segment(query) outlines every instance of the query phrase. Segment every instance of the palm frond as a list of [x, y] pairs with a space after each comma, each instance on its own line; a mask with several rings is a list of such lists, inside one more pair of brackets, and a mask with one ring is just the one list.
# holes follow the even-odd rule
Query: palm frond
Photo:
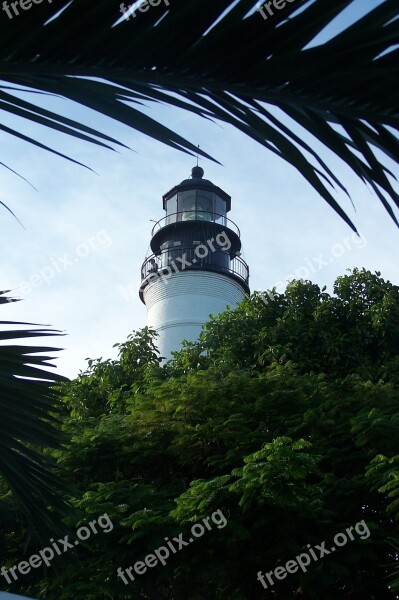
[[[396, 224], [399, 197], [394, 185], [395, 176], [387, 169], [386, 159], [399, 162], [399, 94], [398, 78], [399, 8], [397, 0], [385, 0], [372, 11], [321, 44], [314, 40], [355, 0], [292, 0], [266, 20], [255, 10], [260, 2], [252, 0], [163, 0], [130, 18], [122, 18], [118, 2], [111, 0], [73, 0], [56, 7], [45, 1], [9, 19], [4, 13], [0, 20], [0, 93], [0, 109], [71, 136], [105, 146], [118, 147], [118, 141], [79, 122], [42, 108], [38, 105], [44, 94], [62, 96], [114, 119], [174, 148], [190, 153], [198, 151], [193, 144], [145, 114], [141, 106], [148, 101], [171, 105], [203, 117], [232, 125], [293, 166], [334, 210], [355, 230], [354, 226], [333, 195], [337, 188], [345, 189], [326, 162], [291, 127], [292, 122], [309, 133], [328, 150], [344, 161], [361, 180], [372, 188]], [[38, 92], [38, 97], [21, 100], [14, 88]], [[19, 131], [8, 128], [7, 132], [22, 137]], [[276, 107], [284, 116], [276, 118]]]
[[[42, 452], [42, 448], [57, 447], [60, 443], [60, 435], [56, 427], [57, 421], [56, 416], [58, 401], [53, 385], [64, 380], [62, 376], [45, 371], [45, 367], [52, 366], [48, 353], [58, 349], [41, 346], [33, 346], [4, 343], [20, 339], [43, 337], [60, 334], [52, 329], [28, 329], [0, 330], [0, 474], [14, 494], [24, 512], [29, 518], [35, 529], [43, 535], [50, 532], [54, 533], [58, 528], [57, 521], [66, 508], [59, 492], [63, 487], [52, 471], [52, 463]], [[33, 324], [0, 321], [1, 326], [17, 326]], [[0, 305], [10, 301], [4, 294], [8, 292], [0, 292]]]

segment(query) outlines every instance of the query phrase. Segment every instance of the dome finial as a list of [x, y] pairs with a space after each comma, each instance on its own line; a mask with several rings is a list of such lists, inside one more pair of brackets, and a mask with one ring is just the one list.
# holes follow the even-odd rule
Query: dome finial
[[200, 167], [199, 166], [198, 161], [199, 163], [199, 151], [200, 147], [198, 144], [198, 149], [196, 159], [197, 157], [197, 163], [195, 167], [193, 167], [192, 172], [192, 178], [195, 179], [200, 179], [202, 178], [204, 174], [204, 170]]
[[200, 167], [198, 166], [196, 166], [192, 168], [192, 178], [195, 179], [199, 178], [200, 179], [202, 178], [204, 174], [204, 170]]

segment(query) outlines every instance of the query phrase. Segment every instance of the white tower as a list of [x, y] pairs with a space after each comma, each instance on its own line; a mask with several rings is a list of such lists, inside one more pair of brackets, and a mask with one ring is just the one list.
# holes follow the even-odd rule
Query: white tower
[[249, 270], [247, 264], [240, 257], [241, 244], [239, 228], [225, 216], [231, 207], [231, 197], [210, 181], [203, 179], [204, 170], [199, 166], [192, 168], [192, 178], [183, 181], [163, 196], [163, 207], [167, 215], [156, 223], [152, 231], [151, 248], [152, 254], [142, 263], [140, 297], [148, 309], [147, 325], [158, 332], [157, 344], [162, 357], [169, 360], [172, 352], [180, 349], [182, 340], [196, 341], [203, 326], [211, 314], [215, 315], [225, 310], [227, 306], [235, 306], [249, 291]]

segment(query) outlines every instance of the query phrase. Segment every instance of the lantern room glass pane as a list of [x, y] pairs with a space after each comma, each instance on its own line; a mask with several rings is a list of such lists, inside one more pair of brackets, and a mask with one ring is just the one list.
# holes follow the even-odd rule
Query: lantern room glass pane
[[187, 221], [195, 220], [204, 221], [214, 221], [214, 193], [201, 190], [189, 190], [179, 193], [178, 208], [179, 215], [178, 220]]
[[197, 190], [196, 212], [196, 220], [210, 221], [214, 221], [214, 209], [213, 202], [214, 196], [213, 192], [209, 192], [201, 190]]
[[222, 225], [226, 225], [226, 202], [220, 197], [216, 195], [215, 196], [215, 222], [216, 222]]
[[179, 220], [188, 221], [195, 220], [196, 216], [196, 190], [189, 190], [187, 191], [179, 193], [178, 210], [179, 214]]
[[166, 224], [168, 224], [176, 222], [177, 218], [177, 193], [167, 200], [166, 205]]

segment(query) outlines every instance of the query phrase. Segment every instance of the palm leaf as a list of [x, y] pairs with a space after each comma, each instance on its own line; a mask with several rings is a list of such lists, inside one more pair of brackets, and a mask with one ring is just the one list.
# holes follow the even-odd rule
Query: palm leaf
[[[164, 0], [128, 20], [121, 18], [119, 3], [112, 0], [74, 0], [55, 6], [45, 0], [11, 19], [3, 14], [0, 23], [0, 109], [63, 133], [104, 146], [116, 148], [120, 144], [117, 140], [40, 106], [44, 93], [62, 96], [114, 119], [174, 148], [190, 153], [198, 151], [194, 144], [143, 113], [143, 103], [150, 101], [171, 105], [203, 117], [232, 125], [293, 166], [334, 210], [354, 229], [353, 224], [336, 200], [335, 189], [345, 189], [326, 162], [292, 130], [292, 121], [347, 164], [360, 179], [371, 187], [395, 222], [399, 198], [385, 160], [399, 161], [399, 88], [397, 84], [399, 49], [398, 0], [387, 0], [363, 17], [323, 43], [315, 43], [316, 39], [333, 20], [352, 4], [353, 0], [292, 0], [266, 20], [254, 9], [259, 3], [253, 0]], [[22, 101], [15, 90], [37, 92], [36, 96], [25, 94]], [[8, 128], [8, 132], [21, 138], [21, 132]], [[281, 111], [282, 117], [276, 117], [276, 108]]]
[[[0, 474], [14, 494], [19, 504], [37, 531], [44, 535], [58, 530], [57, 521], [66, 508], [59, 492], [62, 486], [59, 481], [52, 472], [52, 463], [42, 452], [42, 448], [57, 447], [60, 443], [60, 436], [56, 427], [57, 421], [55, 414], [58, 408], [58, 398], [52, 385], [65, 379], [59, 375], [55, 375], [43, 369], [52, 365], [48, 353], [57, 349], [40, 346], [32, 346], [4, 343], [22, 338], [39, 337], [48, 337], [59, 333], [48, 329], [0, 330]], [[18, 326], [31, 324], [0, 321], [1, 326]], [[0, 292], [0, 305], [11, 300], [4, 295], [6, 292]]]

